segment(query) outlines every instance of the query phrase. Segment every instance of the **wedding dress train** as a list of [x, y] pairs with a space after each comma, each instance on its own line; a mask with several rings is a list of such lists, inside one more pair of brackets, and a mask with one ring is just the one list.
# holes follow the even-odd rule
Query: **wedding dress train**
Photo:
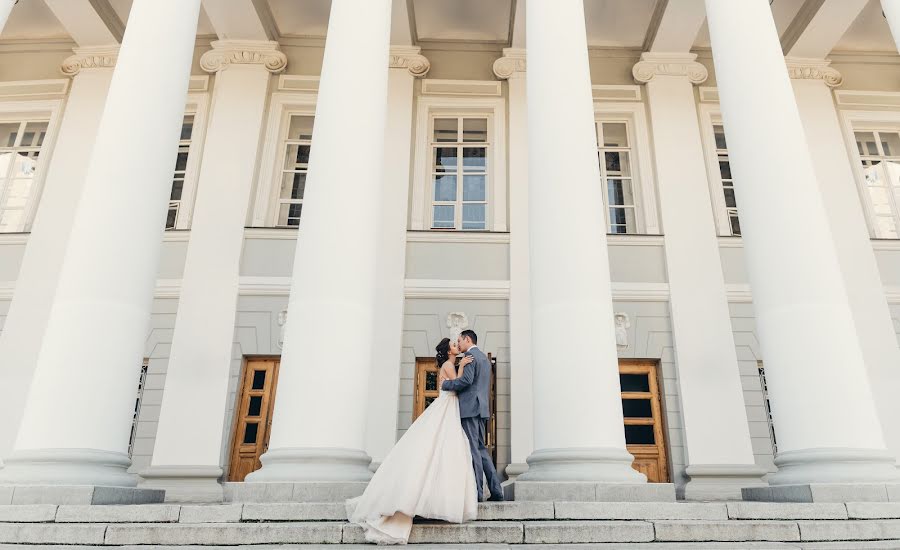
[[414, 516], [457, 523], [474, 520], [477, 514], [477, 496], [471, 455], [467, 438], [461, 427], [457, 397], [455, 393], [441, 391], [440, 395], [416, 420], [385, 458], [361, 497], [347, 501], [349, 522], [363, 526], [367, 541], [382, 544], [407, 544]]

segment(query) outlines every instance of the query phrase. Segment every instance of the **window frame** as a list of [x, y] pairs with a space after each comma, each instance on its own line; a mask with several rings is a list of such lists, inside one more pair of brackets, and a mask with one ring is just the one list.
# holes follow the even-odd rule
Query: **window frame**
[[[742, 238], [733, 234], [730, 216], [724, 195], [724, 186], [719, 167], [719, 151], [716, 145], [714, 131], [714, 125], [724, 125], [719, 104], [701, 104], [699, 110], [701, 122], [701, 136], [707, 171], [710, 196], [718, 237]], [[739, 204], [736, 208], [738, 219], [740, 219]]]
[[53, 153], [62, 117], [62, 100], [39, 100], [37, 101], [0, 101], [0, 122], [47, 121], [48, 125], [35, 171], [35, 175], [29, 195], [24, 209], [22, 221], [15, 231], [8, 231], [1, 234], [30, 233], [40, 201]]
[[[875, 223], [876, 217], [868, 192], [862, 162], [862, 157], [857, 150], [855, 132], [879, 131], [896, 132], [900, 133], [900, 112], [892, 111], [875, 111], [839, 110], [839, 115], [847, 151], [852, 164], [852, 169], [860, 202], [864, 213], [866, 225], [871, 239], [890, 241], [900, 240], [900, 238], [884, 237], [878, 237]], [[900, 207], [900, 197], [896, 196], [900, 191], [891, 189], [891, 199], [893, 205]], [[893, 219], [897, 225], [898, 236], [900, 234], [900, 214]], [[899, 209], [894, 212], [900, 213]]]
[[250, 212], [249, 226], [282, 229], [297, 229], [297, 226], [283, 226], [277, 225], [278, 206], [286, 149], [284, 145], [289, 131], [290, 117], [295, 115], [315, 117], [317, 93], [312, 92], [272, 94], [260, 159], [260, 166], [256, 183], [256, 193], [253, 207]]
[[[188, 159], [185, 170], [183, 187], [175, 227], [164, 229], [169, 232], [174, 231], [189, 230], [191, 226], [205, 139], [208, 115], [208, 94], [203, 93], [188, 94], [182, 120], [187, 116], [193, 116], [194, 120], [190, 142], [188, 148]], [[172, 184], [174, 184], [174, 178], [175, 166], [173, 161], [172, 174], [173, 172]], [[165, 227], [166, 219], [161, 223]], [[182, 140], [179, 138], [179, 148]]]
[[[488, 231], [490, 226], [489, 209], [492, 183], [491, 178], [492, 163], [491, 154], [493, 148], [491, 127], [492, 120], [490, 115], [480, 114], [466, 114], [452, 115], [444, 113], [432, 113], [429, 122], [429, 163], [430, 181], [433, 186], [437, 176], [456, 176], [456, 195], [453, 201], [439, 201], [434, 198], [434, 187], [428, 189], [429, 201], [429, 230], [460, 231]], [[466, 142], [457, 140], [453, 142], [439, 142], [434, 139], [435, 125], [437, 119], [455, 119], [457, 123], [457, 139], [464, 130], [465, 120], [485, 120], [487, 138], [482, 142]], [[464, 165], [464, 155], [457, 155], [455, 170], [451, 172], [438, 172], [434, 166], [435, 150], [441, 148], [453, 148], [458, 153], [466, 148], [485, 149], [485, 170], [466, 172]], [[483, 201], [466, 201], [464, 195], [464, 179], [466, 175], [485, 176], [485, 195]], [[465, 204], [484, 204], [485, 208], [484, 229], [465, 229], [463, 216]], [[454, 206], [454, 227], [435, 227], [434, 210], [438, 206]]]
[[[607, 182], [601, 171], [601, 182], [603, 197], [604, 218], [607, 229], [607, 234], [625, 237], [637, 235], [662, 235], [658, 211], [655, 174], [652, 163], [649, 130], [645, 105], [641, 102], [616, 102], [594, 101], [594, 114], [595, 138], [598, 138], [596, 125], [602, 122], [625, 122], [627, 127], [632, 173], [631, 177], [637, 233], [609, 233], [610, 226]], [[601, 148], [598, 141], [596, 149], [598, 153], [598, 166], [600, 162], [599, 152]]]
[[[422, 96], [417, 99], [417, 116], [415, 132], [415, 174], [413, 180], [412, 199], [409, 224], [411, 230], [459, 233], [496, 232], [507, 232], [508, 226], [507, 195], [508, 191], [507, 170], [508, 159], [507, 155], [506, 102], [505, 98], [485, 97], [440, 97]], [[433, 122], [435, 118], [487, 118], [488, 136], [486, 162], [486, 206], [484, 230], [433, 228], [433, 189], [432, 172]], [[462, 182], [457, 181], [458, 189]], [[461, 212], [456, 216], [461, 218]]]

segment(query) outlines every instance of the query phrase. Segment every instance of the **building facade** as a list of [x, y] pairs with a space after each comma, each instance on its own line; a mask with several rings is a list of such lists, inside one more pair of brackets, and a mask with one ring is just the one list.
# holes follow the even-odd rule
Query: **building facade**
[[0, 483], [163, 487], [171, 500], [221, 501], [223, 482], [364, 480], [437, 393], [434, 347], [443, 338], [471, 328], [494, 363], [489, 446], [509, 479], [672, 483], [684, 499], [740, 498], [741, 487], [896, 481], [900, 435], [900, 178], [900, 0], [490, 0], [267, 0], [0, 0], [0, 142], [4, 159], [0, 193], [0, 382], [7, 395], [0, 403]]

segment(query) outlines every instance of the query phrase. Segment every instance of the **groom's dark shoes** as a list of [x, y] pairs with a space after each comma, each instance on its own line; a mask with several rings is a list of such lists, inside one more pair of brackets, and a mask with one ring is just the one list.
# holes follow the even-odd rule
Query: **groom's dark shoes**
[[505, 499], [502, 493], [496, 495], [492, 495], [486, 500], [489, 502], [503, 502], [506, 500]]

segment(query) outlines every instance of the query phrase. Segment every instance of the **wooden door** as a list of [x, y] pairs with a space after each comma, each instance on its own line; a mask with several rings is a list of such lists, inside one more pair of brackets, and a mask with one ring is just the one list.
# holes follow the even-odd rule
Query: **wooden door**
[[[416, 358], [416, 367], [414, 393], [413, 420], [417, 419], [424, 411], [439, 395], [440, 388], [438, 387], [439, 369], [434, 358]], [[491, 382], [489, 391], [491, 418], [488, 423], [485, 435], [485, 443], [495, 463], [497, 459], [496, 431], [497, 427], [496, 414], [496, 360], [491, 354], [487, 354], [492, 368]]]
[[619, 368], [625, 434], [627, 449], [634, 457], [633, 468], [645, 474], [650, 482], [662, 483], [669, 482], [669, 473], [666, 441], [661, 411], [660, 394], [657, 373], [657, 366], [654, 362], [640, 361], [620, 361]]
[[242, 380], [236, 402], [235, 421], [230, 466], [228, 476], [229, 481], [240, 482], [250, 473], [262, 467], [259, 458], [268, 448], [272, 417], [280, 358], [266, 358], [262, 359], [246, 359]]

